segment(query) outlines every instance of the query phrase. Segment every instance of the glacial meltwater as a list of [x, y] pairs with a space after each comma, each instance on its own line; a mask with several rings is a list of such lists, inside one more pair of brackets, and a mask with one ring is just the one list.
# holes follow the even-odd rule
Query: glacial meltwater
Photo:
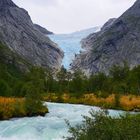
[[[84, 115], [88, 116], [91, 109], [98, 111], [99, 109], [98, 107], [94, 107], [82, 105], [63, 104], [55, 103], [45, 103], [45, 105], [47, 105], [50, 113], [46, 114], [45, 118], [40, 116], [36, 117], [28, 118], [29, 117], [7, 120], [9, 121], [0, 121], [0, 140], [63, 140], [63, 136], [67, 136], [68, 134], [68, 130], [65, 120], [69, 120], [72, 125], [78, 124], [82, 122], [82, 115]], [[122, 113], [124, 112], [122, 111], [109, 110], [110, 115], [117, 116]]]

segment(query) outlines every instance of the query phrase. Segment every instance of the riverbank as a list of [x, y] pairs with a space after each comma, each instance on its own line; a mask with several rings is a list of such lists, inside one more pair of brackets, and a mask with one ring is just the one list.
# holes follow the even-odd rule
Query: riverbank
[[96, 106], [107, 109], [114, 109], [127, 111], [131, 111], [140, 112], [140, 96], [130, 95], [123, 95], [113, 94], [105, 98], [101, 97], [98, 97], [93, 94], [85, 94], [85, 95], [81, 97], [77, 97], [71, 96], [68, 94], [64, 94], [60, 96], [59, 94], [59, 96], [56, 94], [48, 94], [48, 96], [45, 96], [44, 99], [45, 101], [50, 102], [65, 103], [76, 104], [80, 104], [87, 105]]
[[[105, 98], [101, 97], [98, 97], [93, 94], [86, 94], [81, 97], [77, 97], [71, 96], [68, 94], [64, 94], [60, 96], [60, 94], [58, 97], [58, 94], [49, 94], [42, 99], [45, 101], [50, 102], [61, 103], [80, 104], [86, 105], [97, 106], [106, 109], [113, 109], [127, 111], [131, 111], [140, 112], [140, 96], [128, 95], [118, 95], [113, 94]], [[11, 118], [18, 117], [26, 117], [39, 116], [43, 116], [47, 113], [49, 112], [47, 108], [47, 107], [40, 108], [40, 109], [31, 114], [31, 113], [27, 111], [24, 98], [8, 98], [0, 97], [0, 120], [7, 120]]]
[[44, 106], [44, 107], [39, 110], [38, 110], [32, 114], [29, 113], [31, 112], [28, 112], [26, 108], [25, 99], [23, 98], [8, 98], [0, 97], [0, 120], [7, 120], [11, 118], [18, 117], [25, 117], [40, 116], [38, 115], [43, 116], [47, 113], [48, 113], [48, 111], [47, 107]]
[[[17, 119], [13, 119], [8, 121], [1, 121], [0, 124], [0, 140], [28, 140], [61, 140], [63, 136], [65, 137], [69, 135], [68, 132], [68, 127], [66, 124], [65, 120], [67, 120], [74, 126], [77, 124], [81, 124], [83, 120], [83, 117], [81, 116], [90, 116], [89, 111], [91, 111], [91, 109], [95, 111], [98, 111], [99, 109], [98, 107], [94, 107], [85, 105], [79, 105], [55, 103], [50, 103], [46, 102], [48, 103], [43, 103], [48, 106], [49, 112], [49, 113], [43, 117], [37, 116], [39, 117], [29, 117]], [[119, 114], [122, 114], [122, 116], [124, 112], [122, 111], [110, 110], [108, 111], [111, 117], [112, 116], [119, 116]]]

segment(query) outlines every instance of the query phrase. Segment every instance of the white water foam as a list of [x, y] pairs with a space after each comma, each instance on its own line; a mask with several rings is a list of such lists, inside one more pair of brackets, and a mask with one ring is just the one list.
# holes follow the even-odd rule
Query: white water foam
[[[68, 134], [67, 130], [68, 132], [67, 126], [65, 122], [65, 120], [69, 120], [72, 125], [75, 125], [82, 122], [82, 115], [89, 115], [89, 111], [92, 109], [96, 111], [100, 110], [99, 109], [98, 107], [94, 107], [81, 105], [61, 104], [55, 103], [44, 103], [48, 106], [50, 113], [46, 114], [46, 116], [44, 117], [38, 116], [38, 117], [14, 119], [7, 121], [0, 121], [0, 140], [63, 140], [63, 136], [67, 136]], [[123, 112], [122, 111], [118, 111], [110, 110], [110, 115], [116, 116]]]

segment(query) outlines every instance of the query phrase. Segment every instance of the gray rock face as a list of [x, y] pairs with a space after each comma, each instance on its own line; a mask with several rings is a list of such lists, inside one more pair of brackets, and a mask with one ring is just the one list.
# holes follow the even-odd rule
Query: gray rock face
[[6, 6], [7, 7], [16, 7], [16, 5], [10, 0], [1, 0], [0, 3], [0, 7], [3, 8]]
[[0, 43], [0, 67], [1, 65], [8, 68], [10, 68], [12, 66], [16, 71], [24, 73], [29, 71], [29, 70], [32, 66], [32, 64], [28, 63], [25, 59], [21, 58], [17, 53], [15, 53], [12, 51], [6, 46]]
[[77, 56], [73, 62], [72, 67], [73, 70], [80, 69], [84, 71], [88, 74], [96, 73], [101, 72], [108, 73], [110, 68], [115, 64], [119, 65], [123, 65], [124, 62], [127, 62], [130, 66], [131, 68], [139, 64], [140, 64], [140, 0], [137, 0], [135, 4], [129, 9], [120, 17], [117, 19], [112, 19], [107, 22], [101, 30], [101, 31], [95, 34], [91, 34], [86, 38], [82, 40], [82, 47], [86, 50], [81, 53], [81, 54]]
[[35, 28], [27, 11], [17, 6], [10, 0], [0, 0], [0, 40], [1, 42], [6, 44], [11, 50], [19, 55], [23, 58], [25, 59], [32, 64], [37, 66], [41, 66], [47, 68], [49, 67], [53, 69], [58, 69], [60, 66], [63, 56], [64, 55], [62, 50], [54, 43], [51, 40], [36, 29]]
[[45, 35], [50, 35], [54, 33], [49, 31], [48, 30], [41, 26], [37, 24], [34, 24], [35, 28], [39, 31]]

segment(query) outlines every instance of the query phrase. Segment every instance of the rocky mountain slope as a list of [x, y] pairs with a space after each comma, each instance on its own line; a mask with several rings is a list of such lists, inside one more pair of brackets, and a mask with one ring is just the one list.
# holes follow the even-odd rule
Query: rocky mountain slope
[[82, 41], [82, 46], [85, 50], [79, 56], [78, 54], [72, 64], [72, 70], [81, 69], [84, 71], [88, 74], [100, 72], [108, 73], [108, 72], [110, 68], [111, 67], [116, 64], [123, 65], [124, 62], [127, 62], [131, 68], [139, 64], [140, 64], [140, 0], [137, 0], [133, 6], [129, 9], [121, 16], [117, 19], [112, 19], [106, 23], [102, 29], [97, 33], [92, 34], [90, 35]]
[[35, 28], [39, 31], [45, 35], [49, 35], [54, 33], [50, 31], [49, 31], [45, 28], [37, 24], [34, 24]]
[[47, 68], [49, 67], [54, 69], [58, 69], [60, 66], [63, 56], [63, 51], [54, 43], [47, 37], [35, 28], [27, 11], [21, 8], [20, 8], [16, 5], [10, 0], [0, 0], [0, 42], [1, 42], [6, 45], [11, 49], [11, 51], [17, 54], [24, 59], [33, 65], [40, 66]]
[[12, 74], [16, 73], [17, 75], [18, 73], [23, 74], [25, 71], [26, 73], [29, 69], [30, 67], [31, 69], [32, 65], [26, 61], [27, 60], [21, 58], [17, 53], [15, 53], [12, 51], [6, 46], [1, 43], [0, 44], [0, 72], [4, 71], [4, 72], [8, 71], [9, 72], [11, 71]]

